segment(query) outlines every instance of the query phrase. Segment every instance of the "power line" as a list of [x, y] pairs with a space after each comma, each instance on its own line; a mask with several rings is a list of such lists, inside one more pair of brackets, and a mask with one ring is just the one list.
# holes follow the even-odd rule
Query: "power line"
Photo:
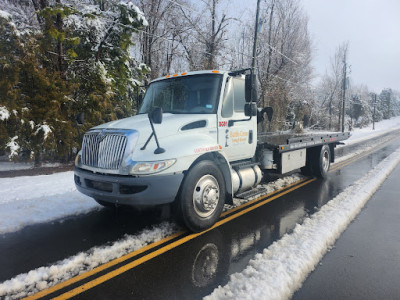
[[179, 3], [175, 1], [170, 0], [166, 0], [169, 2], [176, 5], [182, 7], [180, 8], [184, 8], [188, 10], [189, 10], [198, 14], [200, 14], [199, 12], [193, 9]]
[[[295, 83], [287, 79], [281, 78], [280, 76], [272, 74], [269, 74], [269, 75], [278, 79], [294, 85], [296, 85], [300, 87], [305, 87], [297, 83]], [[172, 41], [172, 39], [170, 39], [160, 36], [146, 32], [142, 30], [136, 30], [138, 31], [148, 35], [154, 36], [161, 39], [168, 41]], [[229, 50], [237, 52], [237, 53], [248, 57], [250, 58], [253, 56], [245, 54], [230, 48], [226, 48]], [[228, 57], [224, 57], [224, 59], [225, 59], [232, 63], [232, 62], [236, 62], [236, 60], [227, 58]], [[205, 51], [198, 51], [204, 54], [208, 54], [212, 55], [212, 53]], [[265, 74], [267, 73], [262, 71], [257, 67], [260, 73]]]
[[[281, 55], [296, 65], [297, 65], [299, 64], [284, 54], [282, 53], [274, 47], [267, 43], [268, 42], [263, 41], [264, 45], [265, 44], [269, 47], [274, 51]], [[265, 36], [265, 33], [262, 33], [260, 34]]]
[[[277, 75], [271, 74], [272, 73], [268, 74], [273, 77], [291, 84], [296, 85], [303, 88], [305, 87], [301, 84], [295, 83], [287, 79], [285, 79]], [[149, 33], [145, 31], [137, 29], [138, 32], [141, 32], [147, 35], [153, 36], [167, 41], [173, 41], [173, 39], [169, 39], [158, 35]], [[239, 54], [252, 58], [254, 56], [246, 54], [231, 48], [226, 47], [226, 49], [230, 50]], [[232, 63], [236, 63], [236, 60], [232, 58], [227, 58], [225, 55], [224, 59], [225, 59]], [[205, 51], [201, 51], [201, 50], [198, 52], [205, 54], [213, 55], [212, 53]], [[263, 74], [266, 74], [266, 72], [264, 72], [257, 67], [258, 71]]]
[[[168, 41], [174, 41], [173, 39], [169, 39], [155, 34], [152, 34], [142, 30], [136, 29], [139, 32], [141, 32], [147, 35], [153, 36], [158, 38], [161, 39]], [[200, 49], [199, 53], [200, 52], [204, 54], [214, 55], [211, 53], [203, 50], [202, 52]], [[226, 57], [223, 57], [226, 59], [231, 62], [237, 62], [234, 59], [230, 59]], [[230, 49], [230, 50], [234, 51], [231, 49]]]
[[[269, 47], [274, 51], [284, 57], [291, 62], [296, 65], [298, 65], [298, 63], [281, 52], [271, 45], [264, 41], [263, 40], [263, 44], [265, 44]], [[184, 5], [172, 0], [167, 0], [167, 1], [180, 7], [191, 11], [196, 13], [196, 14], [200, 15], [201, 13], [185, 5]], [[240, 54], [248, 57], [254, 59], [254, 55], [250, 55], [243, 53], [237, 52]], [[226, 47], [228, 50], [236, 52], [234, 51], [237, 51]], [[264, 56], [258, 56], [260, 57], [264, 57], [267, 55], [262, 55]], [[212, 53], [205, 52], [204, 53], [210, 54]]]
[[[296, 85], [300, 87], [304, 88], [304, 85], [302, 85], [298, 83], [293, 82], [287, 79], [285, 79], [277, 75], [272, 74], [270, 73], [269, 75], [278, 79], [294, 85]], [[257, 68], [260, 73], [265, 74], [267, 73], [265, 72], [264, 72], [258, 68]]]

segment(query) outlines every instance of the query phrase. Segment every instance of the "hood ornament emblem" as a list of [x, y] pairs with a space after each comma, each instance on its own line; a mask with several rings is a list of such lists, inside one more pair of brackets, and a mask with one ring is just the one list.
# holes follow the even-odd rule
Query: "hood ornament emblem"
[[101, 130], [97, 136], [97, 139], [99, 143], [103, 141], [105, 139], [106, 135], [105, 132], [107, 131], [104, 129], [102, 130]]

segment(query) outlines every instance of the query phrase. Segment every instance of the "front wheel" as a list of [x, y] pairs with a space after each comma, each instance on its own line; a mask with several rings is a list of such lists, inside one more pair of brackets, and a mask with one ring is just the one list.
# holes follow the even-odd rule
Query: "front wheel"
[[194, 232], [198, 232], [213, 226], [218, 219], [222, 211], [225, 200], [225, 183], [223, 175], [217, 166], [212, 161], [204, 160], [206, 161], [201, 161], [189, 170], [183, 182], [179, 197], [178, 198], [179, 210], [183, 221], [188, 228], [189, 229]]

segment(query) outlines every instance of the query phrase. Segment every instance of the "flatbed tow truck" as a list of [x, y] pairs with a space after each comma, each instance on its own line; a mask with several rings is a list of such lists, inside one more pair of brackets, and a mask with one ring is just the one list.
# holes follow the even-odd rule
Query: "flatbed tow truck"
[[79, 191], [91, 197], [104, 206], [126, 205], [131, 206], [149, 206], [171, 204], [175, 211], [191, 231], [196, 232], [209, 228], [217, 221], [225, 204], [233, 204], [233, 197], [258, 186], [266, 173], [284, 174], [299, 169], [303, 174], [323, 178], [327, 175], [330, 163], [334, 162], [334, 147], [351, 136], [348, 132], [338, 133], [296, 135], [258, 132], [258, 122], [266, 115], [270, 121], [273, 115], [272, 108], [258, 109], [255, 100], [255, 76], [245, 70], [235, 71], [200, 71], [169, 75], [152, 81], [147, 90], [138, 114], [132, 117], [100, 125], [89, 130], [84, 136], [82, 146], [75, 160], [75, 183]]

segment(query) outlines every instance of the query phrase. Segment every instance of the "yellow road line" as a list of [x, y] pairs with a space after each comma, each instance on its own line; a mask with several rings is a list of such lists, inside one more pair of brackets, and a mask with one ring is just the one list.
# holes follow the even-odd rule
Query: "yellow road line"
[[333, 172], [346, 166], [362, 158], [364, 156], [360, 155], [357, 155], [343, 161], [332, 167], [329, 171], [329, 172]]
[[175, 238], [185, 233], [183, 232], [179, 232], [172, 235], [132, 252], [111, 261], [102, 265], [91, 270], [71, 278], [65, 281], [55, 285], [47, 289], [41, 291], [33, 295], [29, 296], [23, 299], [29, 300], [38, 299], [54, 292], [79, 281], [91, 276], [104, 270], [115, 265], [140, 254], [146, 251], [158, 246]]
[[368, 155], [372, 153], [378, 149], [384, 146], [386, 143], [380, 147], [374, 148], [362, 153], [358, 155], [356, 155], [346, 160], [340, 162], [334, 165], [329, 171], [329, 172], [333, 172], [346, 166]]
[[[24, 300], [31, 300], [38, 299], [54, 292], [63, 288], [100, 272], [106, 269], [122, 262], [160, 245], [181, 235], [186, 232], [178, 232], [159, 241], [155, 242], [137, 250], [127, 254], [86, 272], [71, 278], [65, 281], [55, 285], [47, 289], [41, 291], [33, 295], [24, 298]], [[221, 214], [222, 217], [233, 212], [250, 205], [255, 202], [261, 199], [268, 197], [281, 191], [287, 188], [302, 182], [308, 179], [308, 178], [301, 180], [284, 187], [268, 194], [262, 196], [256, 199], [250, 201], [240, 206], [234, 208]]]
[[317, 179], [313, 178], [274, 196], [267, 199], [257, 204], [219, 221], [212, 227], [202, 232], [186, 236], [142, 257], [106, 274], [92, 280], [53, 299], [68, 299], [105, 282], [133, 268], [158, 256], [187, 242], [195, 238], [204, 234], [209, 231], [222, 225], [234, 219], [259, 207], [299, 188], [316, 180]]

